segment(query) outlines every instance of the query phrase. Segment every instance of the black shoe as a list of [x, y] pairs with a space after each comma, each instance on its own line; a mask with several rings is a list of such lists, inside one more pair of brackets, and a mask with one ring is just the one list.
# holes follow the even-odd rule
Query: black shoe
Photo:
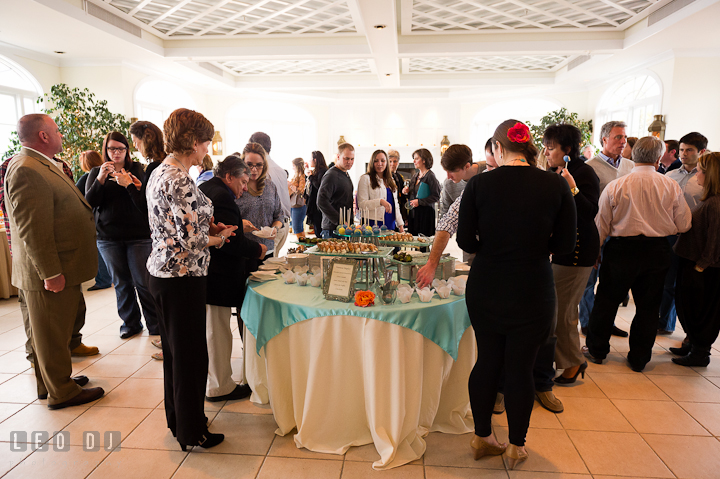
[[657, 335], [663, 336], [672, 335], [674, 331], [670, 331], [660, 328], [657, 331]]
[[[89, 383], [89, 379], [87, 376], [81, 375], [80, 376], [72, 377], [71, 379], [79, 386], [84, 386]], [[38, 399], [43, 400], [47, 399], [48, 395], [46, 394], [38, 394]]]
[[570, 384], [576, 382], [578, 376], [581, 375], [584, 380], [584, 375], [586, 370], [588, 366], [587, 362], [580, 365], [577, 371], [573, 377], [565, 377], [561, 375], [555, 378], [554, 377], [554, 382], [558, 384]]
[[603, 360], [604, 359], [599, 359], [594, 357], [589, 351], [589, 349], [585, 346], [581, 348], [581, 350], [584, 356], [591, 362], [597, 364], [602, 364]]
[[629, 336], [628, 332], [622, 330], [617, 327], [618, 326], [613, 325], [611, 332], [611, 335], [619, 337], [627, 337]]
[[215, 446], [223, 442], [224, 438], [224, 434], [213, 434], [206, 430], [201, 440], [196, 444], [190, 444], [188, 445], [180, 443], [180, 447], [184, 453], [187, 449], [187, 447], [191, 447], [198, 446], [207, 449]]
[[243, 399], [249, 397], [252, 393], [250, 386], [246, 384], [241, 385], [237, 385], [235, 389], [232, 392], [225, 395], [212, 397], [206, 396], [206, 400], [209, 402], [216, 402], [228, 400], [236, 400]]
[[84, 389], [78, 395], [69, 400], [62, 403], [52, 405], [48, 405], [48, 408], [54, 410], [74, 406], [85, 404], [96, 400], [101, 398], [104, 394], [104, 390], [99, 387], [94, 388]]
[[104, 286], [100, 286], [96, 284], [88, 288], [88, 291], [94, 291], [107, 289], [111, 287], [113, 285]]
[[589, 331], [589, 327], [587, 326], [581, 326], [581, 333], [585, 336], [587, 337]]
[[691, 351], [691, 345], [688, 343], [683, 343], [681, 347], [670, 347], [669, 350], [672, 354], [683, 357], [688, 355]]
[[710, 360], [709, 356], [705, 355], [696, 354], [692, 352], [687, 355], [682, 357], [672, 358], [672, 362], [679, 365], [689, 367], [708, 367]]
[[135, 328], [129, 327], [124, 325], [120, 327], [120, 335], [121, 339], [128, 339], [142, 332], [143, 330], [142, 326]]
[[637, 372], [642, 372], [644, 369], [645, 365], [640, 366], [632, 362], [628, 359], [627, 362], [632, 371]]

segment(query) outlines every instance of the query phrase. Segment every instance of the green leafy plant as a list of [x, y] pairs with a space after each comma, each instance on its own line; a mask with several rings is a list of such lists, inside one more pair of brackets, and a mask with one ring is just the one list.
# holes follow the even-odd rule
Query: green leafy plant
[[543, 145], [542, 141], [544, 132], [548, 126], [559, 123], [570, 124], [575, 126], [581, 131], [582, 137], [582, 143], [580, 146], [581, 150], [587, 145], [591, 145], [593, 129], [592, 120], [586, 121], [578, 118], [578, 114], [573, 112], [569, 113], [565, 107], [551, 112], [542, 117], [539, 124], [535, 125], [530, 122], [526, 122], [533, 136], [535, 145], [541, 153], [538, 162], [545, 166], [545, 159], [543, 154], [542, 156]]
[[[42, 98], [38, 98], [38, 103], [44, 103], [43, 113], [53, 116], [63, 137], [63, 151], [56, 156], [68, 163], [71, 167], [76, 179], [83, 174], [78, 159], [81, 152], [88, 150], [101, 151], [104, 136], [111, 131], [121, 132], [127, 136], [130, 123], [123, 115], [113, 113], [108, 109], [106, 100], [97, 100], [95, 94], [86, 89], [71, 88], [64, 84], [52, 85], [50, 94], [44, 94]], [[17, 153], [21, 147], [17, 134], [13, 131], [10, 148], [5, 154], [5, 159]]]

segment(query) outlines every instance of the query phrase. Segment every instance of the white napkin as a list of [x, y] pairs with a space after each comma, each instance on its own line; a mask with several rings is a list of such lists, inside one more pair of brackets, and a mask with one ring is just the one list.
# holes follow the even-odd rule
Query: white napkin
[[313, 287], [317, 287], [321, 286], [322, 282], [323, 279], [321, 275], [313, 274], [315, 275], [310, 276], [310, 282]]
[[411, 292], [411, 293], [415, 290], [407, 284], [406, 283], [402, 283], [398, 285], [398, 291], [407, 290]]
[[459, 296], [464, 295], [466, 290], [466, 286], [465, 285], [461, 285], [453, 284], [452, 286], [452, 290], [454, 294]]
[[448, 284], [461, 286], [464, 288], [466, 285], [468, 277], [467, 275], [459, 275], [461, 276], [456, 276], [452, 277], [448, 280]]
[[314, 266], [311, 270], [311, 272], [316, 276], [320, 276], [322, 279], [322, 270], [320, 266]]
[[430, 289], [426, 287], [422, 289], [416, 288], [417, 292], [421, 302], [430, 302], [435, 292], [435, 290], [434, 289]]
[[397, 296], [403, 304], [408, 303], [411, 299], [413, 292], [412, 288], [407, 287], [409, 288], [401, 288], [403, 289], [398, 288], [397, 292]]
[[442, 287], [447, 286], [447, 281], [441, 279], [437, 279], [437, 278], [432, 281], [431, 286], [437, 290], [438, 288]]
[[296, 282], [296, 278], [295, 275], [296, 274], [291, 271], [286, 271], [282, 273], [283, 278], [284, 278], [286, 283], [288, 284], [292, 284]]
[[299, 286], [306, 286], [307, 284], [308, 278], [308, 274], [304, 273], [300, 274], [301, 273], [296, 273], [295, 277]]
[[436, 291], [441, 299], [447, 299], [450, 295], [452, 287], [450, 285], [446, 285], [440, 287], [436, 289]]
[[295, 266], [293, 269], [294, 272], [300, 274], [306, 273], [308, 271], [309, 267], [308, 265], [297, 265], [299, 266]]

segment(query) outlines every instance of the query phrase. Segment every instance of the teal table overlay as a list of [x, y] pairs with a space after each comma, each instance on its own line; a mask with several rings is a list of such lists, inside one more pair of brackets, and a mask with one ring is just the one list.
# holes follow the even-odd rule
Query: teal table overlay
[[430, 303], [421, 303], [415, 294], [409, 303], [403, 304], [398, 301], [391, 305], [379, 305], [377, 297], [374, 306], [363, 308], [350, 303], [325, 300], [321, 288], [285, 283], [281, 279], [262, 283], [249, 282], [241, 312], [241, 316], [248, 329], [256, 339], [256, 346], [258, 354], [265, 344], [285, 328], [301, 321], [318, 317], [333, 316], [354, 316], [373, 319], [395, 324], [414, 330], [435, 343], [456, 360], [458, 352], [458, 346], [463, 334], [470, 325], [469, 317], [464, 296], [451, 295], [448, 299], [440, 299], [436, 294]]

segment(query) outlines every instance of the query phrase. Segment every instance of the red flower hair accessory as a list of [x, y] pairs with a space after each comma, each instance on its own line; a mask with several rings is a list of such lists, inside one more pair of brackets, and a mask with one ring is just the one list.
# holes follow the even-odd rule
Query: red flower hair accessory
[[518, 121], [515, 125], [508, 130], [507, 137], [511, 142], [520, 143], [525, 143], [530, 141], [531, 137], [530, 132], [528, 126]]

